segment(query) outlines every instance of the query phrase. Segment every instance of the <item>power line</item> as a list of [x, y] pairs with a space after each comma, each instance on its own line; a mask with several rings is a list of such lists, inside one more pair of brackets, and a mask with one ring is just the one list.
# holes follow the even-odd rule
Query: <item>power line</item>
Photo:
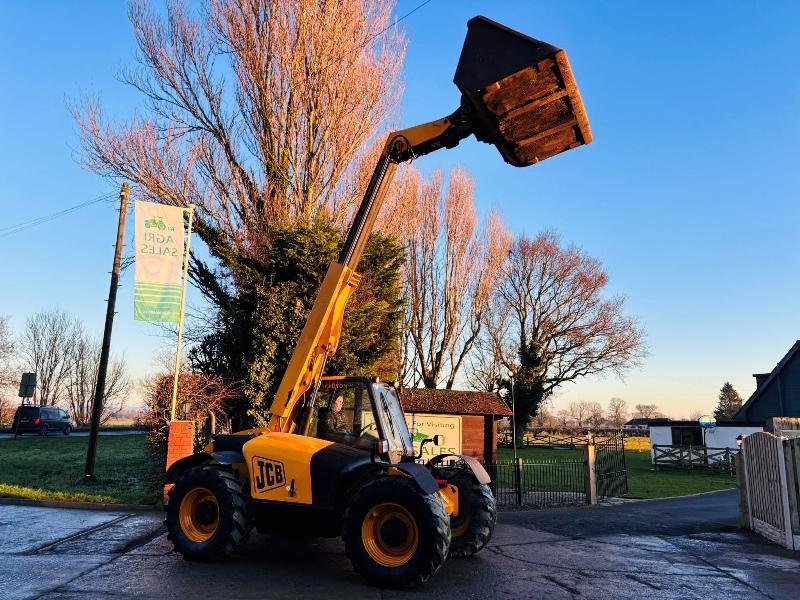
[[62, 210], [25, 221], [16, 224], [8, 227], [0, 228], [0, 238], [7, 237], [14, 234], [35, 226], [43, 224], [102, 201], [108, 200], [116, 196], [116, 192], [111, 192]]

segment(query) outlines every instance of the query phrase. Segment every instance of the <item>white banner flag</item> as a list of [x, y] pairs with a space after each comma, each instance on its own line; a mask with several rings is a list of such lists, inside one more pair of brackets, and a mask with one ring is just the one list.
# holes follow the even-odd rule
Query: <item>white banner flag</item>
[[152, 202], [135, 201], [135, 278], [134, 319], [142, 321], [179, 323], [182, 295], [182, 277], [184, 253], [184, 209]]

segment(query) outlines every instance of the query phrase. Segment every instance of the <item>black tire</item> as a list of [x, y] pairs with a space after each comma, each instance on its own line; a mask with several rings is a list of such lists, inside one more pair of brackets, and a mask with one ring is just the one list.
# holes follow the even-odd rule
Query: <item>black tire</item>
[[70, 427], [69, 425], [65, 427], [63, 431], [63, 435], [66, 436], [70, 435], [71, 431], [71, 425]]
[[472, 556], [484, 548], [491, 539], [497, 519], [496, 501], [488, 485], [479, 484], [471, 472], [460, 469], [441, 469], [442, 473], [448, 478], [449, 482], [458, 488], [459, 496], [459, 508], [458, 515], [450, 518], [452, 537], [450, 552], [451, 557], [463, 558]]
[[48, 434], [48, 427], [45, 425], [43, 425], [39, 433], [40, 436], [47, 436]]
[[[373, 585], [394, 588], [410, 588], [427, 581], [442, 567], [448, 555], [451, 536], [448, 516], [437, 494], [424, 494], [411, 479], [387, 476], [371, 481], [359, 489], [350, 501], [345, 511], [343, 521], [343, 537], [346, 553], [353, 565], [354, 569]], [[395, 558], [400, 564], [387, 565], [375, 559], [375, 542], [391, 550], [408, 546], [406, 553], [408, 558]], [[365, 539], [365, 532], [369, 527], [369, 520], [375, 522], [374, 514], [389, 510], [381, 527], [376, 528], [378, 535], [371, 539]], [[410, 529], [401, 519], [414, 520]], [[392, 510], [400, 511], [392, 516]], [[408, 543], [414, 538], [417, 543]]]
[[[252, 527], [252, 521], [247, 505], [242, 483], [233, 472], [209, 465], [192, 468], [179, 475], [174, 487], [170, 490], [165, 523], [168, 531], [168, 538], [173, 544], [176, 551], [182, 554], [185, 559], [203, 561], [219, 561], [227, 557], [242, 543], [246, 540]], [[206, 539], [198, 539], [197, 535], [183, 530], [181, 507], [185, 499], [190, 502], [204, 489], [211, 493], [215, 500], [201, 501], [195, 510], [189, 511], [188, 506], [184, 509], [191, 513], [190, 519], [204, 527], [211, 528], [214, 522], [216, 525]], [[206, 521], [211, 520], [211, 524], [201, 521], [204, 516]]]

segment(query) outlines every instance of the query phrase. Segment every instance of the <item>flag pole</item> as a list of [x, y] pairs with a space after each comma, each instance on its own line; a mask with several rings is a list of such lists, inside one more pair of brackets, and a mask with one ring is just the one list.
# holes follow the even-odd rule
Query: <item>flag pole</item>
[[189, 212], [187, 241], [186, 241], [184, 257], [182, 291], [179, 316], [177, 346], [176, 353], [174, 378], [171, 402], [170, 418], [170, 422], [175, 421], [176, 406], [182, 349], [182, 340], [187, 286], [188, 278], [188, 267], [193, 219], [195, 205], [191, 204], [184, 210]]

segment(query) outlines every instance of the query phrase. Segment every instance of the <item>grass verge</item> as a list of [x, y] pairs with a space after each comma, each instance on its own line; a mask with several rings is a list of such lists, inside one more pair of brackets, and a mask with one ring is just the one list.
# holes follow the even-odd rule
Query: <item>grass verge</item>
[[0, 496], [44, 500], [62, 500], [117, 504], [156, 504], [160, 496], [161, 480], [163, 472], [161, 462], [147, 447], [144, 435], [120, 435], [116, 436], [100, 436], [98, 440], [94, 480], [86, 480], [83, 476], [89, 437], [23, 436], [13, 440], [0, 440]]
[[[626, 451], [625, 455], [628, 474], [628, 498], [647, 499], [673, 497], [736, 488], [736, 478], [732, 475], [697, 471], [669, 470], [655, 471], [650, 462], [650, 454], [646, 452], [638, 452]], [[583, 457], [583, 449], [523, 448], [518, 450], [518, 456], [524, 460], [549, 459], [574, 459]], [[509, 448], [498, 448], [498, 460], [505, 461], [513, 460], [513, 451]]]

